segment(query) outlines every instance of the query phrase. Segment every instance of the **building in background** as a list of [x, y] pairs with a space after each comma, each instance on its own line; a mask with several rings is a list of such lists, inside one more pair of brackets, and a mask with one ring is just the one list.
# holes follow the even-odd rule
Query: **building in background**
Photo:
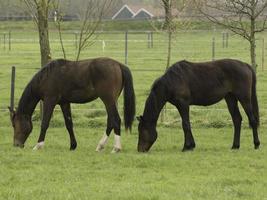
[[154, 15], [145, 9], [143, 8], [142, 8], [132, 17], [135, 19], [149, 19], [153, 18]]
[[120, 19], [132, 19], [135, 14], [132, 10], [128, 5], [125, 5], [119, 9], [112, 17], [113, 20]]
[[[112, 20], [121, 20], [140, 19], [150, 19], [154, 17], [155, 15], [152, 13], [158, 13], [156, 14], [160, 13], [158, 12], [159, 10], [151, 6], [139, 5], [131, 5], [129, 6], [125, 4], [112, 16]], [[162, 12], [161, 14], [163, 15], [164, 13]]]

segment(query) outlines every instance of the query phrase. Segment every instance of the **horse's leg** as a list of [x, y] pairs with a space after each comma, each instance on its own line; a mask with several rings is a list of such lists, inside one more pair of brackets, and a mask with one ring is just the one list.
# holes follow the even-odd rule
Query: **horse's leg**
[[229, 111], [231, 115], [234, 126], [234, 137], [232, 149], [239, 149], [240, 145], [240, 131], [241, 127], [242, 117], [239, 110], [237, 100], [233, 95], [227, 95], [225, 98]]
[[193, 150], [195, 147], [195, 142], [191, 131], [191, 127], [189, 117], [189, 105], [180, 105], [176, 106], [181, 116], [182, 120], [182, 125], [184, 133], [184, 137], [185, 141], [184, 142], [184, 146], [182, 151]]
[[112, 116], [111, 107], [107, 102], [109, 101], [105, 101], [103, 98], [102, 100], [105, 105], [107, 113], [107, 126], [106, 131], [98, 143], [97, 148], [96, 146], [96, 151], [100, 152], [101, 151], [104, 149], [106, 144], [107, 144], [109, 136], [113, 128], [112, 125]]
[[106, 131], [103, 136], [99, 142], [97, 146], [96, 151], [100, 151], [104, 149], [104, 147], [107, 142], [109, 136], [112, 130], [113, 129], [114, 129], [115, 135], [115, 143], [114, 147], [113, 152], [118, 152], [121, 150], [120, 135], [120, 125], [121, 121], [118, 113], [117, 108], [115, 103], [109, 103], [105, 101], [103, 101], [106, 107], [108, 117], [107, 118], [107, 126]]
[[66, 104], [62, 104], [60, 105], [64, 118], [65, 124], [69, 134], [70, 138], [70, 150], [75, 150], [77, 146], [77, 144], [74, 133], [73, 128], [73, 124], [72, 120], [71, 111], [70, 103], [64, 103]]
[[37, 145], [32, 149], [37, 150], [43, 147], [44, 146], [44, 142], [47, 129], [49, 125], [50, 120], [55, 106], [56, 105], [55, 101], [49, 99], [45, 99], [43, 103], [43, 116], [41, 125], [41, 129]]
[[253, 131], [253, 137], [254, 145], [255, 149], [258, 149], [260, 145], [260, 142], [258, 137], [257, 126], [257, 122], [252, 110], [252, 106], [251, 102], [249, 98], [244, 98], [246, 99], [239, 99], [240, 102], [246, 113], [248, 117], [249, 123]]
[[100, 140], [96, 148], [96, 151], [99, 152], [103, 150], [108, 140], [110, 134], [112, 130], [111, 115], [110, 110], [109, 112], [109, 107], [105, 104], [108, 117], [107, 115], [107, 124], [106, 131]]
[[120, 134], [121, 132], [120, 126], [121, 128], [121, 120], [119, 115], [118, 110], [116, 105], [114, 105], [112, 110], [113, 116], [113, 120], [112, 124], [113, 122], [114, 134], [114, 146], [112, 152], [112, 153], [116, 153], [121, 151], [122, 147], [121, 146]]
[[107, 132], [111, 132], [111, 131], [110, 129], [109, 131], [107, 127], [106, 131], [100, 140], [96, 148], [96, 151], [99, 152], [103, 150], [108, 140], [109, 134], [107, 136]]

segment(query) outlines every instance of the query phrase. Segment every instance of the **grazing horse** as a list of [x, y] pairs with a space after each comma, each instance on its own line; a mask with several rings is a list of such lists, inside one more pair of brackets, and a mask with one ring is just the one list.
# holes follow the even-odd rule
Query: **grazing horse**
[[47, 129], [55, 106], [59, 104], [63, 113], [66, 127], [70, 137], [70, 149], [74, 150], [77, 145], [73, 129], [70, 103], [86, 103], [99, 98], [103, 101], [107, 112], [107, 126], [105, 134], [99, 143], [96, 150], [99, 151], [103, 149], [108, 137], [113, 129], [115, 133], [115, 139], [113, 151], [117, 152], [121, 150], [120, 135], [120, 129], [121, 121], [117, 107], [117, 100], [123, 88], [124, 90], [124, 122], [126, 130], [131, 128], [135, 113], [135, 97], [132, 76], [129, 68], [118, 62], [109, 58], [97, 58], [79, 61], [71, 61], [60, 59], [51, 62], [37, 72], [33, 77], [26, 87], [19, 101], [18, 107], [16, 111], [10, 109], [11, 122], [14, 128], [14, 146], [18, 146], [23, 147], [25, 142], [32, 130], [32, 125], [31, 118], [38, 101], [43, 100], [43, 114], [39, 139], [37, 144], [34, 149], [38, 149], [43, 146]]
[[232, 149], [239, 149], [240, 145], [240, 131], [242, 118], [238, 106], [238, 101], [240, 102], [248, 117], [250, 126], [253, 130], [254, 145], [255, 149], [259, 148], [260, 144], [258, 136], [257, 128], [259, 124], [259, 112], [256, 91], [256, 75], [252, 68], [247, 64], [237, 60], [226, 59], [211, 62], [195, 63], [189, 62], [184, 60], [176, 63], [169, 68], [164, 75], [157, 79], [153, 85], [150, 93], [146, 101], [143, 116], [138, 117], [139, 122], [138, 131], [139, 129], [138, 151], [143, 152], [149, 151], [150, 148], [157, 139], [157, 135], [156, 126], [159, 115], [166, 102], [169, 102], [175, 106], [181, 115], [184, 134], [184, 144], [183, 151], [195, 149], [195, 142], [191, 130], [189, 115], [189, 105], [195, 105], [208, 106], [216, 103], [223, 99], [226, 101], [234, 126], [234, 137]]

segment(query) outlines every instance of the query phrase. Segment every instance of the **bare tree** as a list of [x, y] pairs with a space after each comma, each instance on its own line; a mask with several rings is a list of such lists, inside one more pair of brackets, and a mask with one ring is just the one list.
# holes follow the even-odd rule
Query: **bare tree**
[[[80, 6], [79, 12], [80, 22], [80, 27], [79, 32], [77, 49], [76, 60], [79, 60], [81, 52], [88, 47], [95, 43], [97, 36], [95, 33], [97, 30], [102, 21], [104, 15], [108, 10], [110, 8], [111, 2], [114, 3], [114, 0], [76, 0], [77, 5]], [[56, 18], [55, 22], [59, 35], [59, 37], [64, 58], [66, 58], [66, 54], [62, 38], [61, 23], [63, 23], [62, 20], [62, 13], [60, 8], [62, 1], [58, 0], [53, 3], [54, 11], [55, 9], [57, 20]]]
[[[49, 8], [51, 1], [49, 0], [23, 0], [26, 5], [28, 9], [29, 14], [31, 15], [34, 21], [38, 28], [39, 36], [39, 40], [41, 59], [41, 65], [42, 67], [46, 65], [51, 59], [50, 48], [49, 40], [48, 21], [48, 14]], [[40, 105], [40, 114], [42, 120], [43, 112], [43, 107], [41, 102]]]
[[[162, 5], [164, 9], [165, 13], [165, 19], [163, 27], [163, 29], [167, 31], [168, 37], [168, 43], [167, 58], [166, 69], [169, 67], [171, 58], [172, 44], [172, 39], [174, 34], [178, 29], [179, 20], [180, 22], [182, 21], [179, 19], [179, 14], [185, 9], [187, 4], [190, 1], [186, 0], [162, 0]], [[180, 23], [182, 26], [186, 24], [187, 24], [184, 20], [183, 23]]]
[[52, 6], [53, 4], [54, 14], [54, 20], [56, 27], [58, 31], [60, 43], [64, 59], [66, 59], [66, 53], [63, 42], [62, 34], [61, 23], [63, 18], [59, 0], [55, 1], [53, 1]]
[[49, 0], [23, 0], [26, 5], [28, 9], [29, 14], [32, 16], [38, 28], [39, 35], [39, 39], [41, 58], [41, 66], [43, 66], [47, 64], [51, 58], [50, 51], [49, 39], [48, 24], [48, 12], [51, 1]]
[[172, 12], [173, 4], [173, 0], [162, 0], [162, 5], [164, 9], [165, 13], [165, 19], [163, 27], [163, 29], [169, 29], [173, 19], [173, 12], [172, 14], [173, 10]]
[[[187, 0], [161, 0], [162, 2], [162, 7], [164, 8], [165, 14], [165, 20], [163, 25], [162, 28], [167, 32], [168, 36], [167, 56], [166, 69], [170, 66], [171, 57], [172, 49], [172, 45], [173, 37], [178, 29], [179, 27], [179, 25], [177, 24], [183, 25], [182, 26], [186, 24], [184, 20], [182, 23], [178, 23], [182, 21], [180, 20], [179, 19], [179, 15], [186, 7], [186, 3], [189, 1]], [[161, 114], [161, 121], [163, 121], [164, 117], [164, 116], [166, 113], [166, 104]]]
[[88, 0], [85, 2], [87, 2], [85, 6], [83, 7], [81, 17], [81, 23], [79, 36], [78, 41], [78, 46], [76, 60], [80, 60], [79, 59], [81, 52], [81, 51], [90, 46], [93, 44], [96, 38], [95, 32], [101, 23], [104, 13], [109, 7], [112, 1], [113, 4], [115, 2], [111, 0], [97, 0], [99, 1], [92, 0]]
[[198, 10], [208, 19], [212, 22], [222, 26], [230, 30], [236, 34], [241, 36], [249, 42], [250, 46], [250, 50], [251, 64], [255, 70], [257, 66], [256, 61], [256, 42], [255, 35], [260, 32], [264, 31], [267, 27], [266, 25], [267, 15], [263, 13], [266, 11], [267, 5], [267, 0], [224, 0], [220, 1], [200, 0], [195, 0]]

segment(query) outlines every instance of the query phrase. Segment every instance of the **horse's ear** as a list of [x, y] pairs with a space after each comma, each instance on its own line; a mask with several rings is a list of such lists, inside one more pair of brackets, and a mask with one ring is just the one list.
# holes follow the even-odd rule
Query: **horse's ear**
[[141, 115], [136, 117], [139, 122], [141, 122], [143, 120], [143, 116]]

